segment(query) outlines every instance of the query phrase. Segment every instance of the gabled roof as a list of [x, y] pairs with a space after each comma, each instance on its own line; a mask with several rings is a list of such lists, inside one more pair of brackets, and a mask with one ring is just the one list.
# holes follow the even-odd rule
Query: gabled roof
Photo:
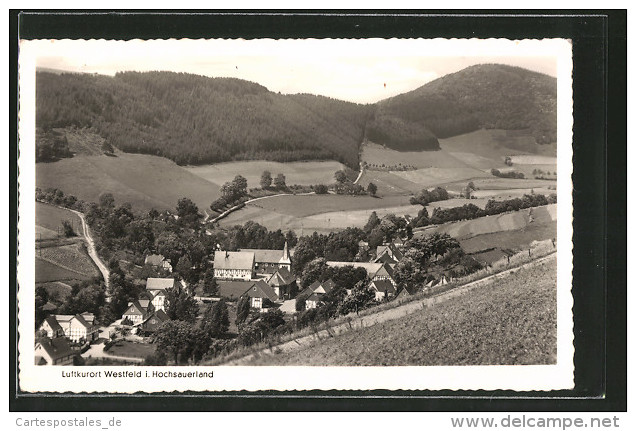
[[376, 255], [378, 259], [384, 254], [389, 254], [389, 256], [393, 256], [396, 261], [402, 260], [403, 256], [402, 252], [392, 243], [389, 244], [377, 246], [376, 251]]
[[234, 281], [217, 281], [218, 291], [218, 296], [230, 299], [236, 299], [242, 296], [254, 283], [253, 281], [241, 281], [238, 280]]
[[321, 285], [325, 291], [325, 293], [328, 293], [335, 288], [335, 283], [330, 279], [329, 279], [326, 281], [321, 283]]
[[253, 252], [247, 252], [243, 251], [237, 252], [219, 251], [215, 251], [214, 260], [214, 269], [221, 269], [252, 270], [255, 262], [255, 256]]
[[163, 290], [174, 287], [175, 283], [174, 278], [148, 278], [146, 285], [146, 290]]
[[266, 281], [270, 286], [274, 286], [278, 287], [281, 286], [285, 286], [293, 283], [297, 279], [285, 268], [280, 268]]
[[53, 360], [54, 360], [71, 355], [75, 353], [71, 347], [69, 341], [65, 338], [59, 337], [61, 338], [50, 339], [46, 338], [39, 341], [36, 346], [35, 346], [37, 350], [37, 345], [40, 345]]
[[135, 302], [130, 303], [123, 315], [143, 315], [145, 314], [145, 310], [138, 301], [133, 301]]
[[393, 278], [394, 272], [393, 268], [387, 263], [383, 263], [381, 269], [380, 267], [376, 273], [371, 276], [372, 278], [376, 276], [386, 276], [392, 278]]
[[80, 324], [86, 328], [90, 328], [92, 325], [88, 323], [82, 315], [78, 314], [77, 313], [74, 317]]
[[162, 310], [159, 310], [149, 314], [143, 321], [142, 323], [145, 323], [153, 317], [155, 317], [162, 323], [168, 320], [170, 320], [167, 314]]
[[244, 293], [248, 296], [254, 298], [266, 298], [270, 300], [270, 301], [274, 301], [278, 299], [278, 297], [272, 287], [262, 280], [257, 280], [259, 281], [253, 283], [253, 285]]
[[405, 297], [413, 295], [416, 293], [417, 293], [417, 288], [413, 287], [409, 288], [410, 287], [403, 287], [399, 292], [397, 296], [397, 298]]
[[388, 280], [375, 280], [370, 283], [370, 287], [371, 285], [376, 291], [381, 292], [395, 293], [395, 288], [392, 283]]
[[265, 263], [278, 264], [283, 257], [283, 250], [256, 249], [240, 249], [240, 252], [254, 253], [255, 263]]
[[95, 321], [95, 315], [92, 313], [86, 312], [81, 313], [81, 315], [86, 322], [91, 325], [93, 325]]
[[310, 295], [307, 299], [307, 301], [319, 302], [320, 300], [320, 296], [314, 293], [315, 294]]
[[53, 331], [59, 331], [63, 330], [61, 326], [59, 324], [55, 316], [49, 316], [44, 320]]

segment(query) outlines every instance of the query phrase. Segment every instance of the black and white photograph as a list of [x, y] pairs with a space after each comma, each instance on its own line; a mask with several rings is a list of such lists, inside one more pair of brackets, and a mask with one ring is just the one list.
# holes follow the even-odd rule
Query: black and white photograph
[[171, 39], [167, 40], [28, 40], [20, 45], [19, 278], [20, 384], [24, 391], [99, 391], [357, 389], [486, 389], [545, 390], [573, 388], [572, 253], [572, 54], [569, 40], [443, 39]]

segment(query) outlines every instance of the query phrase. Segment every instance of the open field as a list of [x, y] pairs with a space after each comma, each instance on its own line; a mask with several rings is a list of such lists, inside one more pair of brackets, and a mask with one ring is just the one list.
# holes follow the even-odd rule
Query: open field
[[365, 170], [357, 183], [366, 188], [370, 182], [374, 183], [378, 188], [377, 196], [403, 195], [410, 195], [419, 192], [423, 187], [423, 186], [396, 175], [394, 172], [384, 171]]
[[535, 265], [519, 269], [503, 278], [493, 279], [480, 286], [461, 295], [433, 305], [405, 316], [361, 329], [356, 329], [314, 342], [309, 345], [271, 355], [260, 355], [241, 365], [364, 366], [390, 366], [554, 364], [556, 359], [556, 259], [553, 257]]
[[396, 176], [416, 184], [423, 188], [429, 188], [454, 182], [461, 181], [468, 183], [469, 180], [477, 178], [486, 178], [491, 177], [491, 173], [469, 167], [445, 168], [432, 167], [409, 171], [393, 172]]
[[73, 283], [79, 281], [90, 279], [91, 277], [85, 274], [73, 271], [50, 262], [39, 258], [36, 255], [35, 262], [35, 283], [42, 283], [54, 281], [62, 281], [68, 283]]
[[284, 163], [268, 161], [239, 161], [199, 166], [188, 166], [184, 168], [205, 180], [220, 186], [232, 180], [239, 174], [246, 178], [248, 183], [248, 188], [255, 188], [260, 187], [260, 180], [262, 172], [267, 170], [271, 173], [273, 178], [280, 173], [285, 175], [287, 185], [304, 185], [329, 184], [334, 182], [334, 173], [345, 168], [344, 164], [334, 161], [312, 161]]
[[116, 158], [103, 155], [90, 156], [80, 155], [50, 163], [36, 163], [36, 186], [45, 189], [51, 187], [61, 189], [66, 194], [74, 195], [80, 199], [91, 202], [98, 202], [100, 195], [104, 193], [112, 193], [118, 205], [129, 201], [135, 210], [146, 211], [152, 208], [160, 210], [175, 208], [179, 198], [189, 197], [202, 209], [207, 208], [211, 202], [219, 197], [219, 187], [184, 169], [167, 159], [154, 156], [117, 152]]
[[130, 357], [143, 358], [155, 352], [155, 346], [151, 344], [139, 343], [132, 342], [124, 340], [120, 340], [111, 346], [111, 348], [105, 353], [104, 357], [108, 357], [108, 355]]
[[101, 275], [94, 263], [90, 258], [87, 253], [82, 242], [78, 242], [74, 244], [55, 247], [38, 248], [37, 253], [38, 258], [48, 261], [62, 267], [69, 268], [79, 273], [84, 274], [88, 277], [95, 277]]
[[292, 230], [299, 234], [307, 234], [313, 232], [325, 233], [353, 226], [362, 227], [366, 222], [371, 212], [375, 211], [380, 216], [390, 213], [416, 215], [422, 206], [409, 205], [409, 196], [389, 196], [382, 198], [375, 198], [368, 196], [355, 196], [333, 195], [295, 195], [278, 196], [265, 199], [249, 204], [220, 221], [221, 226], [231, 226], [251, 221], [257, 222], [271, 230], [282, 229]]
[[[63, 235], [63, 229], [62, 222], [66, 220], [71, 222], [75, 232], [80, 236], [82, 227], [81, 220], [76, 214], [71, 211], [40, 202], [36, 202], [36, 233], [42, 233], [41, 239], [46, 239], [55, 238], [58, 234]], [[37, 235], [36, 239], [40, 239]]]
[[342, 211], [383, 208], [409, 205], [409, 198], [405, 196], [389, 196], [381, 198], [376, 198], [369, 196], [354, 196], [327, 194], [325, 195], [293, 195], [277, 196], [270, 198], [261, 200], [250, 205], [256, 206], [268, 211], [272, 211], [297, 217], [304, 217], [316, 214], [335, 211]]
[[531, 164], [531, 162], [542, 161], [546, 164], [555, 164], [556, 144], [548, 145], [538, 145], [534, 143], [534, 138], [519, 131], [510, 131], [495, 129], [484, 129], [444, 139], [439, 139], [441, 149], [437, 151], [405, 152], [396, 151], [370, 142], [363, 146], [361, 160], [366, 162], [370, 165], [387, 166], [413, 166], [420, 169], [433, 167], [441, 169], [458, 168], [471, 168], [484, 171], [505, 166], [504, 162], [506, 156], [516, 156], [519, 164]]
[[454, 238], [461, 239], [479, 235], [505, 231], [512, 231], [526, 228], [531, 224], [536, 224], [549, 223], [556, 220], [556, 204], [552, 204], [542, 207], [530, 208], [512, 212], [489, 216], [482, 217], [471, 220], [466, 220], [448, 223], [442, 225], [430, 226], [422, 229], [418, 229], [416, 235], [429, 234], [436, 232], [443, 233], [447, 233]]

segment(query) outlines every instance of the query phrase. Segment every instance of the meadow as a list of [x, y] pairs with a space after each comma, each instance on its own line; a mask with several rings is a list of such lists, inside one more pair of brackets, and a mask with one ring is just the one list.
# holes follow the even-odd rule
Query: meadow
[[361, 329], [351, 330], [331, 338], [323, 339], [304, 347], [272, 355], [260, 355], [242, 365], [358, 366], [506, 365], [555, 364], [556, 357], [556, 259], [552, 258], [533, 266], [519, 269], [503, 278], [493, 279], [481, 286], [446, 301], [437, 303], [409, 315]]
[[189, 172], [219, 186], [234, 179], [235, 175], [241, 175], [247, 179], [248, 188], [256, 188], [260, 187], [261, 174], [266, 170], [270, 172], [274, 178], [279, 172], [285, 175], [287, 185], [303, 185], [330, 184], [334, 182], [334, 172], [345, 169], [344, 164], [330, 160], [328, 161], [308, 161], [284, 163], [268, 161], [239, 161], [197, 166], [189, 166], [183, 167]]
[[61, 189], [66, 194], [74, 195], [78, 198], [90, 202], [98, 202], [101, 195], [105, 193], [112, 193], [118, 205], [129, 201], [135, 210], [146, 211], [152, 208], [159, 210], [175, 209], [178, 199], [189, 196], [202, 210], [209, 207], [210, 203], [219, 197], [219, 186], [191, 173], [167, 159], [155, 156], [117, 152], [116, 158], [103, 155], [78, 155], [74, 157], [53, 162], [36, 164], [36, 186], [42, 189], [51, 188]]
[[62, 223], [65, 221], [69, 221], [77, 234], [81, 235], [82, 229], [82, 225], [80, 217], [71, 211], [51, 205], [39, 202], [36, 202], [35, 212], [36, 222], [36, 227], [42, 228], [36, 231], [38, 233], [42, 233], [42, 239], [48, 239], [59, 235], [63, 235], [63, 227]]

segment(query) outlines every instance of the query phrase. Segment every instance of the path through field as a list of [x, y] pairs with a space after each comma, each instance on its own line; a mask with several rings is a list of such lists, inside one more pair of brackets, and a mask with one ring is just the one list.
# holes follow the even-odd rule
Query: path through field
[[104, 279], [107, 290], [108, 292], [109, 284], [109, 270], [97, 254], [95, 246], [94, 241], [90, 233], [90, 229], [86, 223], [84, 214], [76, 210], [68, 209], [72, 212], [79, 216], [82, 222], [83, 235], [86, 240], [87, 244], [87, 250], [89, 255], [96, 265], [101, 273]]
[[218, 365], [247, 365], [254, 358], [283, 352], [287, 352], [313, 343], [316, 339], [332, 337], [351, 330], [370, 326], [402, 317], [447, 300], [464, 294], [473, 289], [486, 285], [490, 282], [507, 276], [522, 268], [534, 266], [547, 260], [556, 258], [556, 254], [553, 252], [548, 255], [516, 267], [508, 269], [469, 283], [431, 297], [407, 303], [397, 307], [361, 317], [353, 317], [351, 321], [333, 327], [328, 330], [317, 331], [317, 333], [292, 340], [269, 349], [264, 349], [258, 352]]

